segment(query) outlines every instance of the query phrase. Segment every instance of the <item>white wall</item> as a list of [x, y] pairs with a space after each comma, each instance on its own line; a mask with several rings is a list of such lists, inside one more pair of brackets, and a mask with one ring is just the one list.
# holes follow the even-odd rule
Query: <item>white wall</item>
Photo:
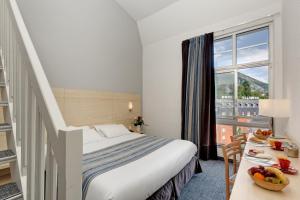
[[291, 116], [289, 120], [289, 128], [288, 132], [290, 137], [294, 139], [300, 145], [299, 121], [300, 123], [300, 83], [299, 79], [300, 75], [300, 27], [299, 23], [300, 15], [300, 0], [283, 0], [283, 33], [284, 55], [284, 83], [285, 94], [287, 98], [291, 100]]
[[110, 0], [53, 0], [49, 1], [31, 0], [18, 0], [18, 3], [44, 68], [50, 83], [54, 87], [103, 90], [104, 91], [141, 93], [142, 89], [142, 48], [137, 26], [136, 22], [114, 1]]
[[[181, 42], [186, 39], [205, 33], [219, 31], [225, 28], [235, 26], [239, 24], [262, 18], [281, 11], [281, 1], [273, 0], [246, 0], [248, 1], [232, 0], [223, 1], [215, 0], [181, 0], [153, 15], [138, 22], [140, 32], [143, 44], [143, 114], [147, 123], [146, 132], [149, 134], [175, 138], [180, 138], [181, 122], [181, 74], [182, 69], [181, 54]], [[276, 33], [275, 44], [275, 60], [276, 64], [274, 77], [277, 77], [274, 90], [274, 96], [280, 96], [282, 92], [282, 83], [281, 36], [281, 17], [277, 15], [274, 29]]]

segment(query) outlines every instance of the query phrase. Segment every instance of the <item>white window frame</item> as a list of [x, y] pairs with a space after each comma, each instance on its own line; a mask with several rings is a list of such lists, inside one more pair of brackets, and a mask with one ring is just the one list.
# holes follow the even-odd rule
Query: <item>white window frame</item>
[[[265, 19], [258, 20], [254, 22], [241, 25], [221, 31], [214, 33], [214, 40], [216, 40], [228, 37], [232, 37], [233, 42], [232, 51], [232, 65], [219, 68], [215, 68], [215, 73], [225, 73], [234, 72], [235, 80], [234, 103], [238, 98], [238, 78], [236, 74], [239, 69], [252, 68], [266, 66], [268, 66], [269, 72], [268, 71], [269, 91], [269, 98], [272, 98], [274, 95], [273, 91], [274, 83], [273, 79], [274, 67], [274, 33], [274, 22], [272, 18], [263, 18]], [[236, 39], [238, 34], [258, 29], [265, 27], [269, 27], [269, 59], [266, 61], [262, 61], [243, 64], [237, 64], [237, 41]], [[267, 128], [272, 129], [272, 119], [270, 119], [270, 123], [268, 125], [260, 123], [254, 122], [247, 123], [243, 122], [238, 122], [238, 118], [244, 118], [257, 119], [258, 122], [261, 118], [260, 116], [239, 116], [235, 115], [236, 111], [236, 106], [234, 106], [234, 116], [232, 117], [221, 118], [217, 118], [217, 124], [222, 125], [228, 125], [233, 126], [233, 134], [236, 134], [237, 127], [242, 127]]]

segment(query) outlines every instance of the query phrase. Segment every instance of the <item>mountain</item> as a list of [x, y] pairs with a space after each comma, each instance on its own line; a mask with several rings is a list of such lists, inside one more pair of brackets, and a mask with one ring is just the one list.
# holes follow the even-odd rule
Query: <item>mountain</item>
[[269, 86], [268, 84], [251, 77], [239, 72], [238, 75], [238, 79], [239, 85], [245, 81], [249, 82], [250, 85], [252, 90], [258, 91], [265, 94], [268, 94]]
[[[216, 94], [218, 99], [222, 98], [224, 96], [229, 96], [233, 97], [234, 95], [234, 74], [232, 73], [222, 73], [216, 75]], [[269, 86], [268, 84], [256, 79], [244, 74], [239, 72], [238, 75], [238, 81], [239, 85], [243, 85], [243, 83], [248, 83], [252, 92], [256, 94], [252, 94], [255, 96], [261, 97], [262, 95], [267, 97], [269, 92]]]

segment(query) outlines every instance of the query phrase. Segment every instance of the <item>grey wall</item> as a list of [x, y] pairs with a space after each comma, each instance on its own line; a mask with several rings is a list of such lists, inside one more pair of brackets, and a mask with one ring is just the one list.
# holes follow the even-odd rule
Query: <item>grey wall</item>
[[289, 119], [289, 128], [288, 133], [291, 138], [300, 145], [299, 123], [300, 121], [300, 83], [299, 79], [300, 71], [300, 28], [299, 24], [300, 14], [300, 0], [283, 0], [283, 41], [284, 51], [283, 55], [284, 61], [284, 89], [286, 97], [290, 100], [291, 104], [291, 115]]
[[33, 0], [18, 0], [19, 6], [48, 78], [52, 87], [60, 87], [82, 89], [95, 89], [104, 91], [141, 93], [142, 89], [142, 48], [136, 23], [114, 0], [53, 0], [49, 1]]

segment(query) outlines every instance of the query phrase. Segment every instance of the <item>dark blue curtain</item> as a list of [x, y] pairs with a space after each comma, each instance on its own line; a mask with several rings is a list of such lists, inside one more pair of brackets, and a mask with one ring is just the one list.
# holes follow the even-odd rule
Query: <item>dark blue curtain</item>
[[182, 71], [182, 127], [181, 134], [183, 139], [191, 141], [198, 146], [198, 157], [204, 160], [213, 159], [217, 159], [216, 130], [215, 98], [215, 77], [214, 70], [213, 33], [209, 33], [204, 35], [187, 40], [182, 43], [182, 62], [183, 66]]

